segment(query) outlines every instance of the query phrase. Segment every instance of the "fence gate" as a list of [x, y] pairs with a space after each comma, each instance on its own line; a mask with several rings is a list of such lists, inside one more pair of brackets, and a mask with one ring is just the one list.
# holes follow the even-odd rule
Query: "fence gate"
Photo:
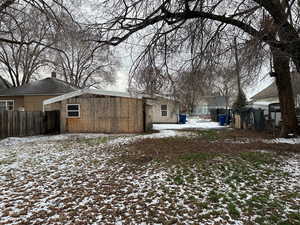
[[281, 117], [281, 113], [280, 104], [278, 103], [271, 103], [273, 104], [269, 104], [269, 120], [273, 120], [274, 121], [274, 125], [277, 127], [279, 127], [279, 123], [282, 119]]
[[46, 134], [55, 133], [60, 133], [60, 111], [58, 110], [54, 110], [56, 111], [46, 111], [45, 114], [44, 122], [45, 124], [45, 132]]

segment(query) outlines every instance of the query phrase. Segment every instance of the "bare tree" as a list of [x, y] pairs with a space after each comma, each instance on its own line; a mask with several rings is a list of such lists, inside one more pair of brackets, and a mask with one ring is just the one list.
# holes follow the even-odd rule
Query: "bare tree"
[[165, 78], [163, 75], [161, 70], [156, 67], [150, 66], [151, 65], [147, 65], [143, 67], [141, 66], [136, 72], [136, 74], [133, 79], [130, 83], [131, 88], [142, 91], [143, 93], [151, 95], [158, 94], [164, 94], [165, 91], [166, 93], [166, 89], [162, 90], [164, 86], [165, 88], [167, 83]]
[[261, 72], [262, 67], [266, 65], [267, 62], [269, 62], [269, 54], [261, 44], [256, 40], [250, 40], [246, 41], [238, 46], [236, 42], [230, 43], [230, 47], [227, 52], [222, 56], [228, 59], [224, 64], [214, 66], [214, 77], [215, 81], [213, 84], [214, 90], [220, 94], [220, 95], [225, 97], [227, 107], [231, 107], [234, 100], [238, 95], [239, 90], [244, 90], [248, 86], [256, 82]]
[[214, 82], [212, 87], [215, 93], [217, 93], [221, 96], [225, 97], [226, 108], [230, 108], [232, 106], [234, 98], [236, 97], [238, 88], [237, 87], [236, 76], [234, 76], [234, 70], [230, 67], [224, 67], [226, 66], [216, 69], [214, 76]]
[[110, 46], [106, 45], [101, 45], [95, 42], [87, 41], [88, 38], [96, 35], [91, 31], [86, 30], [84, 25], [80, 25], [76, 22], [63, 11], [60, 11], [57, 16], [57, 18], [61, 22], [54, 27], [51, 39], [55, 44], [53, 50], [49, 52], [48, 58], [50, 63], [50, 67], [55, 70], [62, 79], [76, 87], [80, 88], [91, 87], [103, 87], [106, 85], [115, 83], [115, 70], [119, 63], [118, 63]]
[[142, 92], [149, 95], [160, 94], [171, 94], [169, 93], [170, 91], [169, 86], [170, 80], [165, 76], [163, 71], [156, 64], [156, 56], [155, 56], [149, 52], [148, 52], [147, 56], [142, 58], [143, 61], [140, 63], [132, 70], [131, 75], [129, 81], [129, 89], [137, 91]]
[[28, 82], [46, 62], [45, 57], [46, 50], [50, 48], [54, 49], [53, 42], [51, 42], [49, 36], [53, 31], [55, 26], [57, 26], [61, 23], [58, 12], [64, 12], [72, 21], [72, 17], [66, 6], [63, 4], [63, 0], [52, 0], [48, 1], [40, 0], [4, 0], [0, 2], [0, 46], [1, 50], [0, 55], [1, 70], [5, 72], [10, 79], [14, 87]]
[[[74, 20], [66, 5], [68, 3], [62, 0], [45, 1], [39, 0], [35, 1], [27, 0], [22, 1], [4, 1], [0, 7], [0, 17], [1, 21], [0, 34], [0, 48], [2, 48], [0, 55], [0, 62], [2, 62], [3, 69], [9, 76], [14, 86], [18, 86], [29, 82], [30, 80], [41, 67], [53, 62], [51, 54], [56, 54], [55, 67], [60, 72], [65, 80], [77, 87], [103, 86], [105, 84], [110, 84], [115, 81], [114, 70], [117, 63], [113, 56], [111, 49], [107, 46], [100, 46], [96, 43], [86, 41], [88, 35], [92, 35], [91, 32], [87, 33]], [[49, 52], [49, 49], [55, 50], [57, 53]]]
[[[177, 94], [180, 95], [189, 110], [191, 112], [196, 102], [200, 100], [202, 96], [215, 95], [225, 96], [225, 99], [227, 108], [232, 106], [233, 100], [236, 97], [238, 90], [255, 81], [258, 73], [260, 72], [260, 67], [265, 60], [264, 52], [253, 47], [253, 42], [249, 41], [239, 46], [230, 44], [230, 41], [225, 32], [218, 34], [218, 38], [212, 37], [203, 37], [197, 41], [194, 39], [205, 31], [199, 31], [197, 36], [192, 38], [189, 44], [191, 56], [184, 67], [184, 72], [179, 73], [177, 84]], [[239, 62], [238, 71], [236, 67], [236, 61], [237, 57]], [[205, 33], [211, 32], [211, 28], [206, 28]], [[196, 35], [191, 30], [187, 30], [192, 36]], [[239, 78], [237, 81], [237, 73]], [[236, 55], [238, 49], [238, 56]], [[191, 70], [191, 72], [186, 71]]]
[[40, 43], [39, 40], [23, 40], [16, 38], [11, 39], [11, 35], [6, 36], [16, 29], [16, 26], [20, 25], [19, 21], [15, 20], [15, 27], [8, 26], [7, 21], [13, 20], [21, 14], [25, 16], [30, 16], [31, 11], [30, 9], [34, 8], [44, 15], [47, 19], [48, 25], [60, 24], [60, 20], [58, 16], [58, 12], [56, 9], [58, 8], [71, 18], [72, 18], [71, 14], [68, 9], [64, 4], [64, 0], [51, 0], [47, 1], [43, 0], [4, 0], [0, 2], [0, 24], [1, 22], [0, 31], [0, 42], [5, 43], [19, 44], [26, 45], [30, 45], [36, 43], [43, 44], [41, 45], [46, 45], [46, 43]]
[[57, 46], [60, 50], [53, 53], [55, 56], [53, 63], [54, 68], [66, 82], [67, 82], [78, 88], [82, 88], [94, 86], [95, 87], [103, 87], [106, 85], [115, 83], [115, 70], [118, 65], [118, 61], [116, 60], [112, 51], [109, 46], [99, 46], [98, 43], [85, 41], [90, 34], [82, 30], [74, 28], [72, 29], [65, 29], [60, 35], [58, 46]]
[[182, 104], [182, 108], [190, 114], [193, 113], [195, 107], [201, 95], [202, 97], [203, 95], [200, 87], [199, 89], [198, 82], [199, 80], [196, 74], [192, 72], [182, 72], [178, 74], [178, 78], [176, 81], [176, 93], [177, 97], [181, 100]]
[[67, 50], [64, 50], [65, 54], [60, 54], [60, 58], [59, 63], [56, 64], [56, 69], [62, 76], [65, 81], [69, 83], [78, 88], [95, 87], [101, 88], [115, 83], [115, 78], [116, 72], [115, 67], [118, 63], [114, 60], [110, 50], [103, 48], [96, 50], [91, 48], [90, 43], [83, 44], [79, 46], [68, 46], [71, 47]]
[[[184, 36], [180, 31], [192, 21], [197, 24], [198, 30], [203, 29], [208, 22], [216, 31], [212, 34], [207, 34], [216, 36], [226, 29], [228, 34], [238, 35], [240, 43], [244, 41], [253, 40], [260, 40], [256, 43], [265, 43], [272, 53], [276, 82], [278, 89], [283, 121], [282, 134], [284, 136], [291, 132], [300, 132], [297, 125], [289, 67], [290, 60], [292, 60], [299, 72], [300, 70], [300, 40], [298, 31], [299, 25], [299, 5], [297, 1], [293, 0], [284, 1], [276, 0], [263, 1], [257, 0], [246, 1], [238, 0], [231, 1], [227, 0], [214, 1], [180, 0], [171, 1], [167, 0], [156, 1], [142, 0], [139, 1], [115, 0], [101, 2], [106, 8], [104, 17], [108, 18], [106, 22], [96, 26], [99, 30], [108, 32], [105, 41], [102, 34], [98, 41], [100, 42], [115, 45], [125, 41], [138, 32], [141, 34], [146, 35], [153, 45], [161, 44], [161, 49], [166, 49], [166, 54], [168, 57], [170, 52], [169, 46], [182, 45], [186, 40], [190, 40], [191, 35]], [[176, 44], [169, 43], [176, 40]], [[180, 50], [179, 46], [176, 50]]]
[[[46, 54], [47, 50], [52, 44], [48, 42], [49, 32], [51, 27], [47, 21], [46, 16], [35, 8], [31, 7], [26, 10], [28, 10], [28, 14], [21, 13], [17, 14], [14, 18], [10, 17], [3, 19], [7, 28], [7, 32], [4, 36], [13, 41], [25, 43], [32, 42], [30, 45], [24, 44], [9, 43], [5, 42], [0, 42], [0, 62], [1, 70], [7, 74], [14, 87], [19, 86], [29, 82], [41, 67], [46, 66]], [[49, 43], [43, 47], [40, 43], [45, 43]], [[7, 12], [11, 12], [11, 10], [7, 10]], [[35, 19], [39, 17], [39, 20]]]

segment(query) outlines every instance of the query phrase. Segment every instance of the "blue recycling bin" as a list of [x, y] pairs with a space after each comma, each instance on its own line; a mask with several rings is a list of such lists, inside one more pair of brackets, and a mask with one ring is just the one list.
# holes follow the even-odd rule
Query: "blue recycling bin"
[[220, 114], [219, 117], [219, 122], [220, 126], [225, 126], [226, 120], [226, 114]]
[[187, 122], [187, 118], [186, 114], [179, 114], [179, 123], [181, 124], [185, 124]]

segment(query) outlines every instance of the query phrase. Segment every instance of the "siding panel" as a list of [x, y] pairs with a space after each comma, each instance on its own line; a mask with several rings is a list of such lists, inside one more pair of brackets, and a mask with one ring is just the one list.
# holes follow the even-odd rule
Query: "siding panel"
[[[139, 99], [128, 98], [109, 96], [99, 96], [95, 97], [87, 96], [80, 96], [82, 97], [77, 97], [66, 100], [65, 104], [61, 104], [61, 115], [62, 123], [64, 123], [65, 131], [73, 133], [80, 132], [114, 133], [126, 133], [143, 132], [143, 100]], [[79, 104], [80, 104], [80, 118], [65, 118], [66, 116], [66, 104]], [[51, 105], [47, 107], [51, 109]]]

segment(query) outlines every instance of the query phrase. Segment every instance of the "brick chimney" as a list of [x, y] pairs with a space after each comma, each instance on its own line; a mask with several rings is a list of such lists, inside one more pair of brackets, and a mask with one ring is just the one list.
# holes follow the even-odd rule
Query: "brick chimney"
[[56, 72], [52, 71], [54, 72], [51, 72], [51, 76], [52, 78], [56, 78]]

